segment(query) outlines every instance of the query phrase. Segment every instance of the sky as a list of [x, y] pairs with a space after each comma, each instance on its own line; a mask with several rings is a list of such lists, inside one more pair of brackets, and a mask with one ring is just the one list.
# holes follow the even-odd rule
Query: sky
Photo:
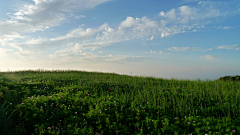
[[221, 77], [231, 75], [240, 75], [240, 0], [216, 0], [212, 1], [208, 0], [106, 0], [3, 0], [0, 5], [0, 71], [9, 71], [36, 69], [65, 69], [122, 74], [136, 76], [146, 76], [160, 78], [186, 80], [215, 80]]

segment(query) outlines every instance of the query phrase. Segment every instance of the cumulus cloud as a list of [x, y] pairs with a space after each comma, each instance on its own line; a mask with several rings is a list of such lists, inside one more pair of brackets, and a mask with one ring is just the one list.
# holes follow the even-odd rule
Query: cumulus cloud
[[176, 19], [175, 10], [176, 9], [171, 9], [169, 12], [168, 10], [165, 14], [162, 10], [159, 14], [161, 16], [166, 17], [170, 19], [171, 20], [172, 20]]
[[127, 17], [126, 20], [122, 21], [120, 25], [119, 24], [119, 29], [130, 27], [135, 26], [138, 24], [139, 24], [140, 20], [139, 18], [134, 19], [133, 17]]
[[196, 7], [192, 7], [185, 5], [180, 7], [176, 9], [175, 8], [170, 10], [170, 11], [165, 12], [163, 11], [159, 12], [159, 16], [164, 17], [168, 20], [168, 23], [183, 24], [185, 25], [191, 23], [197, 23], [201, 24], [206, 23], [207, 18], [209, 20], [208, 23], [212, 21], [214, 21], [213, 18], [220, 17], [225, 17], [235, 15], [240, 13], [236, 8], [230, 8], [233, 6], [227, 2], [223, 2], [205, 1], [200, 1]]
[[[48, 1], [44, 0], [34, 0], [35, 4], [24, 4], [17, 13], [8, 13], [12, 20], [0, 21], [0, 43], [2, 46], [7, 45], [14, 47], [21, 51], [18, 53], [14, 53], [24, 58], [28, 55], [36, 56], [44, 50], [56, 47], [66, 46], [68, 47], [55, 51], [55, 53], [48, 56], [52, 59], [58, 56], [73, 57], [64, 53], [73, 53], [73, 56], [80, 54], [86, 56], [82, 49], [90, 49], [94, 50], [118, 42], [135, 39], [145, 39], [152, 40], [157, 37], [163, 38], [178, 33], [182, 33], [190, 31], [197, 31], [197, 29], [203, 28], [209, 21], [205, 23], [207, 19], [211, 21], [217, 17], [230, 15], [237, 10], [233, 9], [228, 5], [223, 2], [221, 3], [208, 1], [199, 3], [196, 7], [184, 6], [164, 12], [164, 11], [159, 12], [160, 20], [154, 21], [145, 16], [141, 18], [134, 18], [130, 16], [126, 17], [126, 19], [120, 22], [116, 27], [112, 27], [105, 23], [96, 28], [76, 28], [61, 36], [55, 37], [49, 39], [38, 37], [40, 38], [28, 38], [21, 35], [21, 33], [28, 32], [44, 31], [52, 27], [64, 23], [67, 17], [78, 19], [84, 18], [84, 15], [76, 15], [71, 12], [75, 10], [82, 10], [94, 7], [109, 0], [65, 0], [52, 0]], [[167, 48], [171, 51], [181, 51], [198, 50], [198, 48], [178, 47]], [[22, 43], [8, 42], [18, 38], [26, 40]], [[157, 51], [149, 52], [152, 53]], [[230, 8], [231, 10], [227, 12]]]
[[199, 55], [200, 59], [204, 59], [208, 61], [213, 61], [215, 58], [211, 55], [206, 55], [204, 56], [200, 56]]
[[97, 36], [95, 40], [98, 42], [99, 41], [109, 41], [116, 42], [125, 41], [127, 40], [136, 39], [148, 37], [155, 34], [156, 36], [159, 32], [158, 31], [158, 23], [149, 19], [146, 17], [139, 18], [127, 17], [125, 20], [120, 23], [118, 27], [114, 28], [109, 27], [104, 31], [98, 35]]

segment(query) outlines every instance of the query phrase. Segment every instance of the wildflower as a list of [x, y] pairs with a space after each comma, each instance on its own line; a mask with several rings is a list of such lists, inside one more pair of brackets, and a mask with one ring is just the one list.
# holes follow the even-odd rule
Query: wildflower
[[235, 132], [235, 130], [232, 130], [232, 132]]
[[204, 122], [203, 125], [205, 124]]

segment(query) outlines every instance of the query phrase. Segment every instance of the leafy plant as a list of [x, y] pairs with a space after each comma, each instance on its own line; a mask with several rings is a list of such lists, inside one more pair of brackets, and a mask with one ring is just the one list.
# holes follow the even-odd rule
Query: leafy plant
[[[9, 112], [14, 112], [11, 116], [11, 120], [17, 123], [22, 123], [22, 133], [33, 134], [100, 134], [164, 134], [240, 134], [239, 120], [240, 114], [238, 103], [240, 103], [238, 99], [240, 95], [240, 84], [231, 85], [234, 84], [229, 81], [225, 82], [221, 81], [208, 81], [204, 82], [198, 81], [166, 79], [147, 77], [134, 77], [130, 76], [105, 73], [94, 73], [74, 71], [65, 71], [47, 72], [22, 71], [14, 73], [4, 73], [5, 81], [0, 79], [0, 89], [2, 93], [2, 99], [5, 104], [12, 104], [6, 113], [6, 109], [1, 108], [1, 114], [6, 114]], [[6, 125], [11, 124], [10, 120], [10, 116], [2, 115], [1, 117], [5, 127], [5, 131], [0, 132], [1, 133], [8, 131], [11, 127]], [[13, 126], [15, 131], [16, 125]]]
[[7, 117], [6, 114], [6, 109], [8, 109], [3, 107], [3, 106], [0, 106], [0, 128], [1, 126], [0, 131], [1, 135], [7, 135], [9, 126], [7, 123], [9, 123], [9, 122], [11, 119], [12, 113], [11, 115]]

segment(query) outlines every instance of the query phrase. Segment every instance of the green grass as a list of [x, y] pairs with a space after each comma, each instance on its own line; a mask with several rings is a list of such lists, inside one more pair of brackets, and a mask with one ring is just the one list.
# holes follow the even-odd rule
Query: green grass
[[240, 105], [239, 96], [240, 82], [208, 81], [203, 82], [199, 80], [192, 81], [186, 80], [167, 79], [148, 77], [141, 77], [95, 72], [71, 71], [55, 71], [51, 72], [45, 71], [24, 71], [0, 73], [0, 134], [36, 135], [41, 134], [47, 135], [74, 134], [80, 134], [104, 135], [109, 134], [118, 135], [122, 134], [131, 135], [144, 134], [142, 135], [171, 134], [194, 134], [204, 135], [219, 134], [240, 134]]

